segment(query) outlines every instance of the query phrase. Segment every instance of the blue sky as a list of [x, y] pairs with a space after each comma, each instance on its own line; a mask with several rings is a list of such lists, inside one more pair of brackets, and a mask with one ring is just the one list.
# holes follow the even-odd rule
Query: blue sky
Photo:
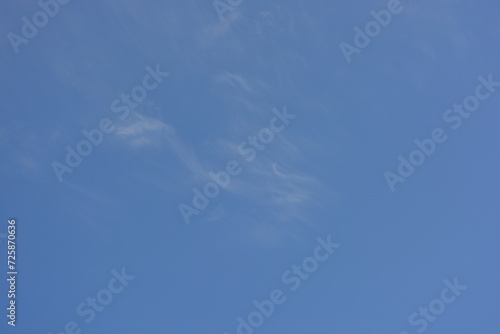
[[[68, 322], [76, 321], [82, 333], [237, 333], [238, 317], [246, 318], [255, 308], [252, 301], [269, 299], [272, 290], [281, 289], [287, 298], [254, 333], [420, 333], [407, 319], [439, 296], [447, 281], [457, 280], [468, 288], [424, 329], [426, 333], [493, 333], [500, 328], [498, 309], [500, 273], [493, 259], [498, 258], [500, 166], [498, 136], [500, 89], [493, 91], [456, 131], [442, 118], [447, 109], [474, 94], [481, 75], [500, 81], [498, 2], [401, 0], [402, 11], [348, 63], [339, 46], [342, 42], [354, 44], [355, 30], [374, 19], [369, 12], [387, 9], [388, 1], [242, 1], [220, 19], [211, 1], [72, 1], [59, 7], [59, 11], [15, 52], [7, 34], [22, 35], [23, 17], [30, 19], [41, 9], [36, 1], [3, 1], [0, 12], [0, 62], [2, 114], [0, 126], [1, 219], [0, 232], [1, 263], [6, 262], [7, 219], [15, 218], [18, 225], [18, 316], [16, 328], [9, 326], [2, 310], [1, 333], [61, 333]], [[212, 181], [208, 173], [222, 171], [231, 160], [239, 162], [242, 171], [187, 225], [178, 209], [180, 204], [192, 205], [193, 191]], [[417, 148], [413, 140], [430, 138], [434, 128], [442, 128], [447, 137], [414, 173], [391, 191], [383, 173], [397, 173], [400, 155], [406, 158]], [[65, 173], [60, 183], [53, 169], [53, 161], [65, 163], [67, 145], [75, 149], [84, 136], [81, 131], [95, 129], [103, 119], [110, 119], [114, 128], [71, 173]], [[314, 253], [318, 238], [329, 237], [341, 246], [294, 292], [283, 281], [282, 274]], [[122, 268], [135, 277], [90, 323], [76, 313], [77, 306], [102, 291]], [[297, 116], [249, 163], [237, 147], [267, 126], [275, 115], [274, 108]], [[124, 120], [110, 108], [113, 102], [142, 84], [148, 67], [169, 73]], [[7, 307], [7, 285], [0, 284], [0, 304]], [[5, 283], [6, 264], [0, 271]]]

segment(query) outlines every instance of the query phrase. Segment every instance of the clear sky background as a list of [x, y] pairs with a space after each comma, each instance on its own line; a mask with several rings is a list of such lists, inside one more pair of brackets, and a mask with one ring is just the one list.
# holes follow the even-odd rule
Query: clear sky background
[[[455, 131], [443, 119], [444, 111], [474, 92], [480, 75], [500, 81], [499, 1], [403, 0], [404, 10], [348, 64], [339, 47], [340, 42], [353, 44], [354, 28], [371, 21], [370, 11], [386, 9], [388, 1], [244, 0], [221, 20], [210, 0], [122, 1], [70, 1], [15, 54], [7, 35], [10, 31], [21, 35], [22, 16], [30, 18], [41, 9], [35, 0], [3, 1], [0, 6], [0, 95], [1, 107], [0, 140], [0, 205], [1, 233], [7, 232], [7, 219], [16, 218], [18, 225], [18, 320], [16, 328], [6, 325], [6, 239], [0, 239], [0, 328], [2, 333], [60, 333], [68, 321], [76, 321], [84, 334], [180, 333], [236, 333], [237, 320], [255, 310], [252, 301], [267, 299], [273, 289], [282, 289], [288, 299], [254, 333], [379, 334], [419, 333], [408, 322], [408, 317], [440, 296], [445, 280], [457, 279], [468, 288], [424, 331], [429, 334], [498, 333], [500, 288], [499, 254], [500, 87]], [[191, 204], [194, 186], [200, 189], [210, 180], [208, 172], [221, 170], [230, 159], [241, 162], [242, 172], [187, 226], [178, 209], [179, 203]], [[383, 175], [387, 171], [397, 172], [399, 154], [407, 157], [416, 147], [413, 140], [428, 138], [434, 128], [442, 128], [449, 138], [392, 193]], [[74, 148], [84, 137], [80, 131], [93, 129], [107, 116], [117, 128], [59, 183], [51, 165], [54, 161], [64, 163], [67, 145]], [[313, 253], [317, 237], [328, 237], [342, 246], [293, 293], [280, 275]], [[269, 124], [274, 109], [285, 108], [297, 117], [250, 163], [239, 154], [236, 146]], [[75, 311], [78, 305], [108, 286], [113, 270], [124, 269], [136, 278], [88, 325]], [[143, 82], [147, 66], [156, 67], [171, 74], [123, 121], [109, 108], [113, 101]]]

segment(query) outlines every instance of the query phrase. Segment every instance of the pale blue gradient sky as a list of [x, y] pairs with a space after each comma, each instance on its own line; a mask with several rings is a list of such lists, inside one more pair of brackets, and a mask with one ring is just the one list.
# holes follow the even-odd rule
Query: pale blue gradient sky
[[[408, 316], [440, 295], [443, 280], [457, 278], [469, 288], [427, 329], [426, 333], [492, 333], [499, 329], [498, 308], [500, 273], [495, 259], [499, 257], [499, 153], [500, 89], [455, 132], [441, 119], [445, 110], [474, 92], [478, 76], [491, 74], [500, 81], [498, 1], [403, 1], [405, 10], [348, 65], [339, 49], [340, 41], [352, 43], [354, 26], [362, 26], [371, 19], [369, 11], [384, 9], [388, 1], [242, 1], [228, 21], [220, 22], [211, 1], [112, 1], [70, 2], [16, 55], [6, 36], [8, 32], [20, 33], [21, 19], [39, 10], [36, 1], [4, 1], [0, 6], [0, 62], [2, 114], [0, 127], [1, 221], [16, 217], [19, 227], [19, 327], [9, 328], [2, 312], [1, 333], [59, 333], [70, 319], [82, 324], [83, 333], [236, 333], [236, 318], [252, 312], [252, 300], [268, 298], [271, 290], [282, 287], [281, 273], [311, 254], [318, 238], [330, 234], [342, 247], [293, 293], [287, 290], [287, 301], [254, 333], [331, 334], [418, 332], [408, 324]], [[208, 179], [207, 172], [221, 170], [232, 158], [242, 162], [243, 172], [189, 225], [184, 224], [177, 205], [191, 201], [193, 187], [201, 187]], [[393, 194], [383, 178], [384, 171], [396, 169], [398, 155], [408, 155], [414, 148], [413, 139], [427, 137], [436, 126], [446, 129], [449, 139]], [[83, 138], [81, 130], [94, 128], [103, 117], [113, 118], [117, 127], [61, 184], [54, 175], [50, 163], [64, 160], [66, 144], [73, 147]], [[125, 268], [137, 278], [89, 325], [74, 313], [77, 305], [107, 286], [112, 269]], [[245, 163], [236, 150], [237, 145], [269, 123], [273, 108], [284, 108], [298, 117], [251, 163]], [[158, 65], [171, 75], [123, 122], [109, 108], [113, 100], [142, 82], [147, 67]], [[6, 305], [5, 283], [0, 285], [0, 305]], [[1, 243], [0, 264], [6, 254]]]

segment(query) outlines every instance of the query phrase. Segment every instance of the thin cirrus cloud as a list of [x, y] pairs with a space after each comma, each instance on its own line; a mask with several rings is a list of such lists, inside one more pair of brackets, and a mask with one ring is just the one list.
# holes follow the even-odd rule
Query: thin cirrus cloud
[[196, 155], [194, 150], [184, 144], [177, 134], [174, 127], [158, 119], [156, 119], [134, 112], [133, 114], [137, 118], [128, 124], [118, 127], [115, 133], [116, 137], [124, 142], [133, 149], [160, 148], [166, 145], [184, 164], [193, 175], [195, 179], [204, 177], [205, 172]]
[[[299, 148], [283, 134], [270, 145], [271, 154], [262, 153], [253, 162], [245, 163], [237, 151], [238, 142], [228, 141], [220, 141], [215, 145], [217, 151], [224, 152], [223, 156], [228, 160], [235, 159], [242, 161], [243, 173], [233, 178], [226, 191], [234, 196], [234, 200], [264, 205], [269, 212], [280, 221], [284, 221], [292, 217], [296, 218], [303, 216], [302, 212], [312, 205], [321, 205], [321, 194], [326, 194], [322, 186], [313, 176], [291, 167], [289, 163], [290, 159], [300, 159]], [[183, 143], [172, 126], [158, 119], [134, 113], [135, 117], [133, 121], [116, 129], [115, 136], [134, 150], [168, 147], [184, 164], [194, 177], [190, 181], [195, 186], [199, 186], [209, 179], [208, 172], [202, 165], [213, 165], [207, 161], [200, 161], [192, 148]], [[214, 203], [205, 219], [212, 222], [230, 214], [225, 208], [224, 203]], [[219, 166], [214, 165], [214, 172]]]
[[307, 206], [313, 204], [321, 204], [318, 196], [321, 192], [321, 185], [311, 176], [298, 170], [294, 170], [283, 162], [281, 164], [263, 158], [263, 161], [256, 161], [250, 165], [246, 166], [247, 177], [243, 177], [234, 181], [228, 189], [232, 193], [245, 198], [249, 199], [253, 202], [268, 206], [277, 215], [283, 217], [300, 213]]
[[233, 73], [229, 72], [225, 72], [217, 75], [216, 75], [214, 79], [217, 84], [226, 84], [230, 85], [234, 87], [241, 88], [246, 91], [248, 92], [252, 92], [252, 89], [249, 83], [243, 77], [243, 76]]

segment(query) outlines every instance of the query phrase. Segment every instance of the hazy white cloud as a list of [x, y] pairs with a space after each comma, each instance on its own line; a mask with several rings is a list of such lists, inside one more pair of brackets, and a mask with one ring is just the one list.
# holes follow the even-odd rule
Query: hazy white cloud
[[215, 76], [215, 79], [216, 83], [223, 84], [228, 84], [235, 87], [240, 88], [242, 88], [248, 92], [249, 92], [253, 91], [249, 83], [240, 75], [228, 72], [224, 72]]
[[169, 126], [165, 123], [159, 120], [158, 120], [143, 116], [137, 113], [133, 114], [140, 119], [137, 122], [118, 128], [116, 132], [116, 135], [123, 138], [146, 136], [152, 132], [156, 132], [164, 130], [168, 130]]
[[206, 174], [199, 161], [193, 149], [185, 145], [176, 133], [175, 129], [170, 125], [160, 120], [134, 113], [136, 119], [126, 125], [118, 127], [115, 133], [117, 137], [125, 142], [131, 147], [135, 149], [147, 148], [151, 147], [160, 149], [165, 146], [175, 154], [193, 174], [194, 178], [205, 178]]

